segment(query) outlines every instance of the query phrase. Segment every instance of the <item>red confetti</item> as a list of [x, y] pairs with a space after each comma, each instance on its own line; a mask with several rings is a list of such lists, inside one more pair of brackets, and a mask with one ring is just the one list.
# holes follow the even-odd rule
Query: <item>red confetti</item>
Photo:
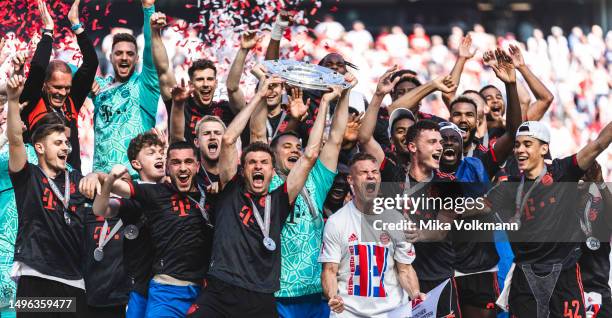
[[127, 24], [127, 20], [123, 19], [118, 19], [117, 22], [121, 24]]
[[289, 28], [287, 28], [284, 33], [283, 36], [283, 37], [289, 41], [291, 41], [291, 29]]

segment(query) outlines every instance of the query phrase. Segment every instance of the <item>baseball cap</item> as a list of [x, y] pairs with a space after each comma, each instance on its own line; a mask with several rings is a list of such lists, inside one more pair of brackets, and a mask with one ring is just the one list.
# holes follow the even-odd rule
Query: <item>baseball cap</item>
[[396, 108], [391, 114], [389, 118], [388, 135], [391, 136], [392, 134], [392, 129], [393, 125], [397, 120], [406, 118], [411, 120], [415, 122], [416, 124], [417, 120], [414, 115], [410, 110], [403, 108]]
[[526, 136], [534, 138], [539, 140], [545, 143], [550, 143], [550, 133], [547, 127], [543, 123], [536, 121], [526, 121], [520, 125], [517, 131], [516, 137], [521, 136]]

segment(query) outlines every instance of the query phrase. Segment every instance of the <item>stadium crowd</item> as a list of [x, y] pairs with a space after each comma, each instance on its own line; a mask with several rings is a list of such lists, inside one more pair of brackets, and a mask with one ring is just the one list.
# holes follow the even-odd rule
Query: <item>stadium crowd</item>
[[[396, 25], [374, 39], [361, 22], [355, 22], [349, 32], [329, 16], [312, 30], [292, 24], [292, 15], [281, 10], [269, 32], [227, 30], [227, 36], [212, 46], [202, 42], [196, 30], [179, 19], [169, 26], [167, 16], [155, 10], [155, 0], [142, 0], [143, 33], [135, 37], [130, 30], [115, 27], [96, 49], [80, 19], [79, 0], [75, 1], [67, 15], [72, 31], [56, 43], [54, 18], [44, 0], [38, 0], [38, 12], [44, 28], [26, 43], [9, 34], [1, 41], [0, 92], [4, 97], [0, 159], [0, 315], [38, 316], [20, 311], [20, 300], [36, 297], [74, 298], [75, 312], [54, 314], [67, 317], [409, 317], [412, 306], [427, 301], [427, 294], [441, 285], [440, 301], [434, 305], [437, 317], [495, 317], [503, 312], [522, 317], [612, 317], [612, 297], [609, 284], [612, 223], [612, 194], [605, 180], [612, 180], [612, 95], [612, 34], [594, 25], [587, 36], [575, 27], [567, 39], [557, 26], [547, 38], [537, 28], [524, 46], [510, 35], [496, 37], [477, 24], [469, 33], [455, 26], [446, 41], [416, 24], [409, 35]], [[262, 62], [282, 58], [316, 63], [343, 76], [346, 84], [319, 91], [290, 86], [280, 76], [270, 74]], [[484, 200], [482, 207], [411, 206], [375, 213], [376, 199], [397, 197], [450, 199], [459, 202]], [[371, 220], [381, 217], [389, 223], [442, 224], [435, 229], [421, 227], [379, 231]], [[516, 226], [512, 231], [462, 229], [456, 221]]]

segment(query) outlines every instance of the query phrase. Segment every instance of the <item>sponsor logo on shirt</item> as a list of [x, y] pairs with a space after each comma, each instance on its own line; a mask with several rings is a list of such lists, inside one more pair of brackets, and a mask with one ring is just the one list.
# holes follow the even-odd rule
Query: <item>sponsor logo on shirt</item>
[[191, 208], [191, 203], [187, 198], [183, 198], [181, 197], [177, 194], [176, 194], [171, 197], [171, 202], [173, 211], [177, 213], [179, 217], [186, 217], [190, 214], [188, 212]]

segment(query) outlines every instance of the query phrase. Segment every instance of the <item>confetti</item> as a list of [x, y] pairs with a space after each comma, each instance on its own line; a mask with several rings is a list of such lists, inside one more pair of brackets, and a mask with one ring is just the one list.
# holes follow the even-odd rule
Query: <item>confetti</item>
[[[36, 1], [30, 0], [2, 0], [0, 3], [0, 33], [14, 32], [17, 38], [23, 41], [29, 41], [34, 35], [39, 33], [42, 28], [42, 23], [39, 15]], [[67, 26], [67, 15], [70, 9], [72, 1], [46, 0], [51, 10], [51, 14], [55, 22], [55, 44], [61, 46], [67, 34], [72, 34], [71, 30]], [[98, 20], [101, 16], [93, 16], [88, 9], [87, 3], [93, 2], [90, 0], [84, 0], [81, 6], [80, 19], [84, 24], [86, 29], [94, 31], [104, 29]], [[103, 0], [101, 1], [95, 1], [96, 5], [91, 7], [95, 9], [95, 12], [100, 10], [100, 3], [106, 2], [104, 16], [108, 16], [110, 12], [111, 0]]]
[[[221, 42], [220, 38], [227, 36], [227, 30], [232, 30], [237, 33], [255, 27], [260, 30], [271, 30], [274, 20], [281, 9], [285, 9], [289, 11], [294, 18], [294, 25], [305, 25], [309, 22], [304, 15], [315, 15], [322, 4], [322, 0], [198, 0], [200, 14], [199, 19], [204, 27], [202, 31], [204, 40], [210, 46], [215, 47]], [[290, 34], [284, 34], [285, 38], [290, 39]]]

